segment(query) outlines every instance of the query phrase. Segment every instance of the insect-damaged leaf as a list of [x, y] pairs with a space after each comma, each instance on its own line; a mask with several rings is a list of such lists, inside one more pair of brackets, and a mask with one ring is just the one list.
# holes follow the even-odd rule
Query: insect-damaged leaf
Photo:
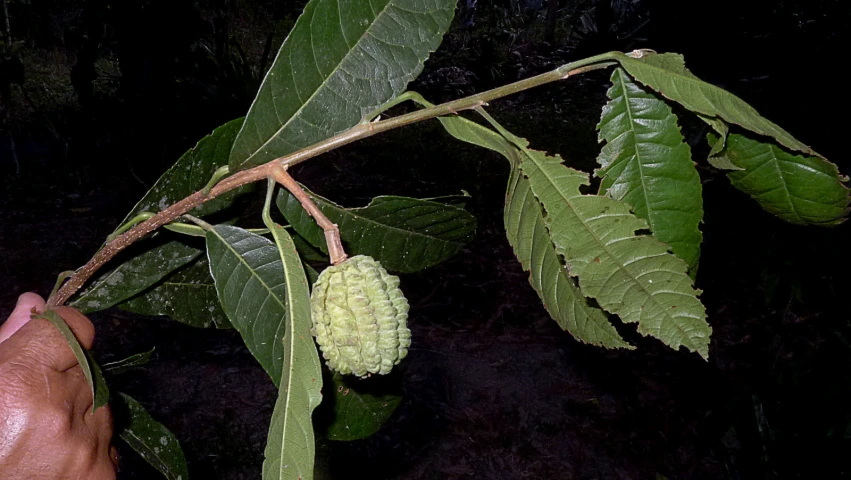
[[521, 152], [501, 135], [485, 127], [460, 117], [439, 119], [448, 132], [457, 139], [495, 151], [506, 157], [513, 166], [507, 188], [504, 221], [508, 239], [525, 271], [529, 272], [529, 281], [538, 294], [547, 310], [556, 322], [580, 341], [610, 348], [634, 348], [621, 338], [603, 310], [589, 303], [578, 287], [574, 278], [570, 278], [546, 229], [543, 210], [531, 191], [528, 178], [523, 175], [519, 168]]
[[601, 178], [600, 193], [631, 204], [636, 216], [648, 221], [654, 236], [671, 247], [674, 253], [684, 260], [693, 272], [699, 260], [702, 235], [698, 227], [703, 217], [702, 190], [699, 175], [691, 159], [689, 146], [685, 143], [677, 124], [677, 118], [665, 102], [633, 82], [623, 70], [618, 67], [611, 76], [612, 86], [608, 92], [610, 100], [603, 109], [599, 130], [599, 139], [607, 141], [598, 158], [601, 168], [594, 173]]
[[[569, 273], [578, 278], [582, 293], [595, 299], [607, 311], [617, 314], [626, 322], [637, 323], [640, 333], [658, 338], [674, 349], [683, 346], [707, 359], [711, 328], [706, 321], [705, 309], [697, 297], [700, 292], [694, 289], [685, 262], [668, 252], [668, 247], [650, 236], [635, 234], [648, 227], [646, 223], [632, 214], [629, 205], [610, 198], [580, 194], [580, 186], [589, 184], [588, 175], [564, 166], [559, 159], [524, 147], [519, 169], [528, 177], [531, 190], [546, 212], [545, 223], [558, 253], [564, 257]], [[515, 137], [515, 143], [524, 144], [524, 140]]]

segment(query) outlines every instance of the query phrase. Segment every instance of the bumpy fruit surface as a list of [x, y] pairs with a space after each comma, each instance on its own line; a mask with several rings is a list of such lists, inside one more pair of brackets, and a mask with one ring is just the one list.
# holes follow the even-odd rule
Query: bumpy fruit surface
[[359, 255], [353, 257], [338, 265], [327, 268], [320, 274], [311, 294], [311, 305], [314, 334], [329, 368], [343, 374], [352, 374], [363, 377], [370, 373], [386, 374], [406, 356], [411, 342], [411, 331], [406, 327], [409, 305], [399, 286], [399, 278], [390, 274], [375, 260], [368, 256]]

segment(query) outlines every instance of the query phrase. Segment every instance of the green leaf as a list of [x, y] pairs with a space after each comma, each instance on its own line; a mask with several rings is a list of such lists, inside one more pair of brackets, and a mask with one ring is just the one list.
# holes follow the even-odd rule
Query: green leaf
[[531, 189], [546, 213], [544, 220], [557, 251], [565, 260], [569, 274], [578, 277], [582, 293], [597, 300], [601, 307], [620, 316], [623, 321], [637, 324], [640, 333], [658, 338], [676, 350], [682, 345], [708, 359], [710, 328], [705, 319], [705, 311], [686, 271], [688, 266], [680, 258], [668, 252], [668, 247], [650, 236], [636, 235], [636, 231], [647, 229], [648, 224], [631, 213], [629, 205], [607, 197], [580, 194], [580, 187], [589, 184], [588, 175], [564, 166], [560, 159], [523, 147], [520, 170], [528, 177]]
[[635, 216], [648, 221], [654, 236], [671, 247], [672, 251], [686, 262], [691, 270], [695, 270], [699, 260], [702, 235], [698, 227], [703, 218], [702, 191], [699, 175], [692, 161], [689, 147], [684, 141], [677, 123], [677, 118], [666, 103], [634, 83], [622, 69], [618, 68], [612, 73], [611, 80], [613, 84], [607, 93], [610, 100], [604, 108], [599, 126], [599, 140], [607, 142], [597, 159], [601, 166], [594, 174], [602, 178], [600, 193], [631, 204]]
[[319, 274], [313, 267], [308, 264], [304, 263], [303, 262], [303, 266], [308, 280], [309, 285], [312, 286], [318, 280]]
[[[130, 258], [97, 276], [92, 284], [76, 299], [69, 304], [85, 313], [106, 309], [138, 294], [161, 280], [170, 273], [202, 255], [203, 250], [191, 245], [172, 233], [159, 231], [132, 250], [135, 254]], [[157, 212], [204, 187], [216, 169], [227, 164], [227, 159], [236, 134], [242, 124], [242, 119], [236, 119], [216, 129], [183, 155], [169, 170], [165, 172], [128, 215], [123, 223], [143, 212]], [[232, 205], [236, 197], [250, 190], [253, 186], [247, 185], [227, 193], [195, 209], [191, 213], [197, 216], [209, 215], [222, 210]]]
[[456, 0], [311, 0], [282, 46], [255, 99], [230, 156], [231, 171], [235, 171], [259, 165], [319, 142], [356, 125], [369, 113], [404, 91], [407, 84], [419, 74], [427, 57], [437, 48], [454, 15]]
[[735, 187], [751, 196], [767, 211], [790, 223], [826, 226], [833, 226], [844, 222], [849, 212], [849, 189], [842, 183], [848, 180], [840, 175], [835, 165], [819, 157], [794, 155], [773, 144], [761, 142], [740, 134], [729, 134], [725, 148], [717, 158], [730, 163], [740, 170], [727, 173], [728, 177]]
[[207, 233], [207, 253], [218, 296], [222, 307], [235, 329], [239, 332], [249, 350], [271, 377], [277, 386], [281, 378], [284, 355], [283, 339], [288, 311], [288, 295], [285, 275], [278, 249], [270, 240], [237, 227], [225, 225], [217, 225]]
[[318, 248], [313, 245], [300, 235], [296, 234], [292, 234], [291, 237], [302, 260], [305, 261], [322, 262], [329, 263], [329, 259], [328, 255]]
[[106, 309], [136, 295], [160, 281], [171, 272], [191, 262], [201, 256], [204, 251], [189, 244], [171, 232], [157, 232], [149, 239], [142, 241], [128, 249], [133, 256], [121, 263], [97, 276], [92, 284], [77, 298], [68, 304], [85, 313], [89, 313]]
[[426, 198], [422, 200], [426, 200], [441, 203], [459, 208], [466, 208], [467, 203], [473, 198], [466, 190], [462, 190], [460, 194], [448, 195]]
[[[349, 255], [368, 255], [381, 262], [387, 270], [401, 272], [412, 272], [421, 270], [442, 262], [461, 250], [474, 234], [477, 220], [464, 209], [432, 201], [396, 196], [376, 196], [367, 207], [346, 209], [324, 198], [307, 191], [310, 197], [330, 220], [339, 226], [341, 238]], [[276, 200], [277, 206], [297, 232], [315, 246], [327, 252], [324, 234], [322, 230], [289, 192], [282, 190]]]
[[[188, 471], [184, 454], [176, 437], [164, 426], [153, 419], [139, 402], [126, 394], [120, 393], [118, 397], [113, 399], [113, 405], [116, 410], [116, 418], [125, 422], [119, 433], [120, 437], [151, 465], [170, 480], [189, 480]], [[116, 424], [121, 426], [120, 421]]]
[[84, 350], [73, 333], [64, 320], [56, 311], [47, 309], [44, 313], [36, 315], [32, 318], [39, 318], [47, 320], [59, 330], [68, 344], [81, 368], [92, 394], [93, 404], [91, 413], [93, 414], [101, 407], [107, 404], [109, 400], [109, 392], [101, 372], [100, 368], [88, 352]]
[[117, 361], [105, 363], [103, 366], [103, 371], [115, 374], [123, 373], [133, 368], [147, 364], [150, 360], [156, 348], [153, 348], [149, 351], [135, 354]]
[[205, 257], [201, 257], [170, 275], [150, 289], [120, 304], [120, 308], [135, 313], [154, 316], [163, 315], [182, 323], [195, 327], [206, 328], [212, 326], [221, 329], [232, 328], [221, 307], [210, 271], [209, 263]]
[[611, 348], [634, 348], [621, 338], [603, 310], [589, 303], [564, 267], [544, 224], [544, 212], [531, 191], [528, 179], [518, 169], [521, 153], [517, 148], [496, 132], [463, 118], [440, 118], [441, 123], [453, 137], [500, 153], [508, 159], [512, 167], [507, 189], [504, 219], [508, 239], [525, 271], [530, 272], [529, 281], [541, 299], [545, 307], [555, 321], [577, 339], [589, 344]]
[[267, 480], [280, 480], [285, 478], [312, 479], [315, 453], [315, 441], [311, 415], [322, 399], [321, 391], [323, 383], [321, 365], [311, 331], [312, 327], [309, 288], [295, 244], [285, 229], [271, 220], [270, 212], [275, 184], [270, 180], [263, 215], [263, 220], [275, 240], [286, 284], [286, 303], [287, 307], [286, 330], [283, 340], [285, 354], [278, 398], [273, 412], [265, 452], [262, 479]]
[[763, 117], [751, 106], [731, 93], [697, 78], [685, 66], [682, 55], [672, 53], [660, 54], [645, 53], [640, 59], [621, 54], [616, 57], [620, 63], [632, 77], [655, 90], [667, 98], [675, 101], [692, 111], [711, 118], [718, 117], [728, 123], [734, 124], [758, 134], [774, 138], [779, 143], [792, 150], [815, 156], [820, 156], [809, 147], [796, 139], [790, 134], [774, 123]]
[[[710, 162], [712, 165], [712, 158], [720, 152], [724, 148], [729, 132], [729, 127], [723, 120], [698, 114], [697, 116], [711, 127], [718, 135], [715, 141], [711, 144], [711, 148], [709, 154]], [[725, 168], [723, 167], [715, 167], [718, 168]]]
[[374, 385], [373, 379], [363, 380], [334, 373], [332, 377], [333, 398], [331, 399], [333, 410], [333, 417], [325, 433], [330, 440], [349, 441], [365, 438], [377, 432], [390, 417], [400, 404], [402, 399], [401, 395], [388, 392], [386, 387]]

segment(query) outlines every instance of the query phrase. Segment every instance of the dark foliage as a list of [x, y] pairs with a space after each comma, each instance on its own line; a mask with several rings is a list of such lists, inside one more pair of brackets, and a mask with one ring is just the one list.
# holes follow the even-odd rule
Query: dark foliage
[[[319, 466], [332, 478], [596, 478], [843, 478], [851, 477], [851, 308], [848, 303], [851, 233], [848, 224], [833, 230], [801, 229], [771, 218], [707, 168], [702, 169], [706, 199], [704, 255], [698, 280], [714, 331], [709, 364], [640, 339], [629, 327], [621, 331], [640, 348], [635, 352], [609, 352], [576, 344], [549, 319], [513, 257], [500, 226], [506, 169], [503, 160], [453, 142], [435, 125], [424, 125], [375, 138], [306, 164], [295, 173], [316, 191], [349, 206], [364, 205], [373, 194], [439, 195], [469, 190], [481, 230], [466, 253], [434, 269], [402, 279], [411, 303], [415, 345], [403, 368], [406, 399], [396, 417], [373, 438], [348, 444], [322, 442]], [[8, 1], [12, 42], [4, 41], [0, 67], [0, 172], [5, 177], [0, 194], [1, 313], [7, 313], [19, 292], [48, 291], [57, 272], [82, 264], [164, 169], [212, 128], [245, 113], [267, 66], [304, 3], [263, 0], [150, 0], [131, 2], [53, 0], [46, 2]], [[412, 88], [437, 102], [537, 74], [564, 62], [609, 50], [642, 47], [681, 52], [697, 75], [732, 91], [849, 172], [844, 115], [851, 106], [834, 71], [851, 43], [851, 11], [846, 3], [824, 0], [720, 0], [698, 7], [670, 0], [463, 0], [451, 32]], [[266, 428], [274, 399], [273, 387], [232, 332], [201, 331], [114, 311], [95, 316], [101, 360], [158, 347], [151, 368], [120, 378], [116, 386], [138, 398], [182, 440], [195, 478], [258, 479]], [[540, 149], [557, 152], [578, 167], [590, 167], [598, 150], [594, 129], [605, 96], [605, 72], [532, 91], [493, 104], [493, 114]], [[153, 478], [144, 465], [127, 453], [121, 478]], [[694, 149], [703, 149], [703, 125], [682, 125]]]

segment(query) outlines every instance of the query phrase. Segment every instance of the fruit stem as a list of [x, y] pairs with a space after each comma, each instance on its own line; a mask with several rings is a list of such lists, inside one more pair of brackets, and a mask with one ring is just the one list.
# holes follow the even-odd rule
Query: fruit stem
[[338, 226], [332, 222], [324, 214], [300, 186], [287, 172], [285, 167], [275, 164], [270, 170], [270, 175], [274, 180], [285, 188], [300, 202], [302, 206], [309, 215], [314, 218], [318, 225], [323, 229], [328, 249], [329, 256], [332, 264], [337, 265], [346, 260], [347, 256], [342, 245]]

